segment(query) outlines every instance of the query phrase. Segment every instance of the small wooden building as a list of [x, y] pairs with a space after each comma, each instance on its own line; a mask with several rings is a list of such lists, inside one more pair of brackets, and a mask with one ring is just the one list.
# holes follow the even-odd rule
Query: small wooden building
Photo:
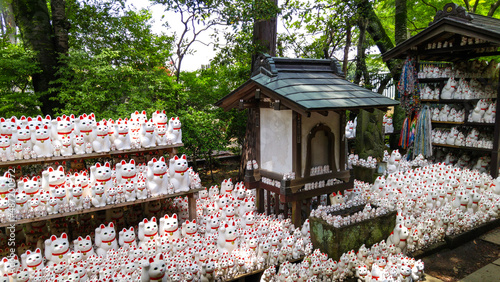
[[[416, 57], [417, 67], [421, 72], [424, 65], [449, 65], [453, 70], [460, 69], [459, 65], [469, 65], [473, 60], [480, 59], [488, 61], [494, 56], [500, 56], [500, 19], [489, 17], [467, 12], [465, 8], [453, 3], [447, 3], [442, 10], [437, 11], [432, 21], [427, 28], [396, 46], [382, 55], [384, 62], [393, 59], [404, 59], [409, 56]], [[474, 129], [484, 132], [493, 133], [493, 148], [458, 146], [433, 143], [433, 149], [447, 150], [458, 156], [466, 154], [475, 158], [482, 156], [491, 159], [489, 166], [489, 172], [494, 177], [499, 177], [500, 159], [500, 117], [497, 113], [494, 123], [464, 121], [460, 123], [432, 121], [432, 128], [449, 128], [458, 126], [459, 130], [466, 133]], [[480, 82], [482, 87], [492, 87], [496, 92], [496, 96], [492, 100], [496, 101], [500, 93], [500, 86], [497, 67], [497, 76], [485, 76], [481, 69], [471, 69], [467, 70], [471, 74], [456, 78], [469, 82], [474, 78]], [[466, 109], [465, 116], [467, 117], [477, 103], [482, 97], [476, 97], [472, 99], [444, 99], [440, 98], [420, 101], [434, 107], [441, 107], [445, 105], [462, 107]], [[442, 89], [449, 77], [441, 77], [437, 78], [419, 78], [418, 82], [422, 85], [433, 85], [437, 88]], [[496, 112], [500, 111], [500, 103], [496, 102]]]
[[[337, 60], [317, 59], [302, 59], [280, 58], [262, 55], [257, 58], [252, 78], [215, 104], [227, 110], [234, 108], [250, 108], [255, 111], [255, 128], [246, 130], [253, 130], [257, 136], [256, 159], [260, 166], [260, 175], [265, 181], [258, 178], [252, 183], [247, 183], [247, 187], [258, 188], [258, 209], [263, 212], [263, 189], [277, 193], [282, 203], [292, 202], [292, 215], [294, 224], [301, 224], [300, 208], [302, 200], [337, 191], [352, 188], [353, 182], [346, 167], [346, 137], [345, 139], [346, 110], [355, 111], [362, 109], [372, 111], [376, 108], [384, 109], [399, 102], [346, 81]], [[331, 185], [320, 185], [325, 187], [303, 190], [304, 185], [326, 181], [337, 178], [341, 184]], [[328, 165], [330, 171], [315, 170], [311, 175], [311, 168], [324, 167]], [[295, 179], [284, 180], [284, 176], [295, 172]]]

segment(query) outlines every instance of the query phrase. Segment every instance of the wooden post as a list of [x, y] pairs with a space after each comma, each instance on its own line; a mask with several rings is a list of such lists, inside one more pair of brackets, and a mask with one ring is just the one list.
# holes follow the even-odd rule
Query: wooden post
[[283, 202], [284, 208], [284, 212], [283, 210], [284, 214], [284, 218], [289, 218], [288, 213], [288, 202], [284, 201], [286, 202]]
[[188, 199], [188, 207], [189, 219], [191, 220], [195, 220], [197, 216], [196, 213], [196, 200], [194, 197], [194, 193], [190, 193], [187, 195]]
[[279, 215], [280, 211], [279, 208], [280, 198], [279, 200], [279, 195], [278, 193], [274, 193], [275, 201], [275, 211], [274, 211], [276, 216]]
[[292, 202], [292, 223], [293, 223], [295, 227], [299, 227], [302, 225], [301, 214], [301, 205], [302, 201], [300, 200], [296, 200]]
[[[493, 135], [494, 135], [493, 140], [494, 140], [493, 145], [493, 151], [491, 155], [490, 172], [490, 173], [494, 178], [498, 177], [499, 173], [500, 157], [499, 151], [500, 147], [500, 126], [499, 124], [500, 120], [500, 116], [496, 114], [495, 119], [495, 123]], [[497, 87], [497, 96], [500, 97], [500, 87]], [[497, 101], [496, 111], [500, 110], [500, 106]], [[500, 79], [499, 77], [499, 81], [500, 83]]]
[[259, 213], [263, 213], [265, 208], [264, 200], [264, 196], [265, 190], [259, 187], [257, 188], [256, 189], [256, 198], [257, 204], [256, 202], [257, 210]]
[[271, 203], [271, 194], [269, 190], [266, 190], [267, 198], [267, 205], [266, 212], [267, 210], [267, 215], [270, 215], [271, 213], [270, 205]]
[[338, 168], [342, 171], [346, 169], [347, 161], [348, 148], [347, 139], [345, 136], [345, 130], [344, 130], [346, 126], [346, 110], [339, 112], [340, 120], [340, 145], [339, 150], [340, 148], [339, 160], [339, 164]]
[[292, 119], [292, 169], [295, 173], [296, 177], [300, 177], [302, 173], [302, 154], [301, 133], [302, 135], [301, 128], [301, 115], [293, 110]]

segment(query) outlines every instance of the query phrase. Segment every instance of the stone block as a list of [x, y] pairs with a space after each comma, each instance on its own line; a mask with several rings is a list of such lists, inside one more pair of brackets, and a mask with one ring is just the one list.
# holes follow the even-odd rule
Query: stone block
[[[364, 244], [368, 247], [383, 240], [386, 240], [395, 227], [396, 211], [384, 215], [338, 228], [336, 228], [322, 219], [314, 217], [310, 217], [310, 224], [311, 238], [314, 248], [319, 248], [322, 252], [327, 253], [329, 257], [339, 261], [340, 256], [344, 253], [354, 249], [356, 251]], [[364, 206], [343, 210], [346, 215], [355, 213], [360, 210], [362, 210]]]

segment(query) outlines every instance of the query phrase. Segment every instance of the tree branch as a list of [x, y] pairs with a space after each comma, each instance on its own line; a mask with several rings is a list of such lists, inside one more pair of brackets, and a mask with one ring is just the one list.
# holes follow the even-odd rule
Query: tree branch
[[352, 35], [352, 30], [351, 23], [349, 20], [347, 23], [346, 37], [346, 41], [344, 49], [343, 65], [342, 68], [344, 75], [347, 76], [348, 62], [349, 49], [351, 45]]
[[388, 83], [389, 83], [392, 78], [392, 77], [389, 72], [388, 74], [385, 75], [385, 76], [380, 82], [379, 88], [377, 89], [377, 93], [382, 94], [383, 94], [383, 92], [386, 88]]
[[435, 9], [435, 11], [436, 13], [439, 9], [435, 6], [429, 3], [428, 3], [424, 0], [421, 1], [426, 5]]
[[425, 29], [427, 27], [421, 27], [421, 28], [416, 26], [414, 21], [408, 20], [408, 22], [415, 28], [413, 29], [408, 29], [411, 31], [417, 31]]
[[468, 11], [470, 12], [470, 5], [468, 0], [463, 0], [467, 10]]
[[490, 9], [487, 15], [488, 17], [492, 17], [496, 11], [497, 9], [500, 5], [500, 0], [498, 0], [496, 3], [492, 4], [491, 5]]
[[479, 0], [476, 0], [476, 2], [474, 4], [472, 12], [475, 13], [477, 9], [478, 3], [479, 5]]

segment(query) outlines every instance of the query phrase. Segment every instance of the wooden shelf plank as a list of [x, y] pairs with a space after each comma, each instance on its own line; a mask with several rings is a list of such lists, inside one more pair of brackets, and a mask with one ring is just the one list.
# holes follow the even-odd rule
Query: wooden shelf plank
[[487, 123], [469, 122], [454, 122], [436, 121], [431, 121], [432, 124], [446, 124], [455, 125], [472, 126], [477, 127], [477, 126], [481, 127], [483, 126], [494, 127], [495, 125], [495, 123]]
[[320, 188], [308, 190], [299, 191], [290, 195], [286, 195], [286, 202], [300, 201], [314, 197], [326, 194], [330, 194], [334, 192], [343, 191], [343, 190], [352, 189], [354, 186], [354, 179], [352, 176], [351, 179], [347, 182], [336, 184], [330, 186], [326, 186], [322, 188]]
[[19, 166], [38, 164], [41, 164], [49, 162], [60, 162], [73, 160], [80, 159], [108, 158], [117, 155], [127, 155], [139, 153], [154, 152], [154, 151], [169, 150], [179, 148], [183, 146], [183, 142], [179, 144], [160, 146], [149, 148], [145, 148], [126, 150], [119, 150], [107, 152], [100, 153], [96, 153], [84, 154], [80, 155], [74, 154], [70, 156], [66, 156], [50, 157], [31, 159], [0, 162], [0, 167]]
[[458, 146], [453, 145], [443, 144], [432, 143], [432, 146], [438, 147], [442, 147], [449, 148], [466, 150], [475, 151], [480, 151], [492, 153], [493, 149], [483, 148], [474, 147]]
[[464, 125], [469, 126], [477, 126], [481, 127], [483, 126], [494, 127], [495, 125], [495, 123], [485, 123], [469, 122], [465, 122]]
[[13, 224], [17, 225], [20, 224], [30, 223], [40, 221], [44, 221], [52, 219], [89, 213], [111, 209], [121, 207], [134, 205], [163, 199], [171, 198], [179, 196], [186, 196], [200, 191], [206, 188], [202, 188], [198, 189], [192, 189], [187, 192], [176, 193], [172, 194], [158, 196], [134, 201], [115, 204], [107, 205], [103, 207], [92, 207], [88, 209], [84, 209], [76, 211], [60, 213], [49, 215], [43, 217], [39, 217], [23, 219], [11, 222], [0, 223], [0, 227], [4, 227]]
[[423, 103], [427, 102], [439, 104], [454, 104], [469, 103], [473, 103], [478, 101], [482, 99], [497, 99], [495, 98], [476, 98], [472, 99], [429, 99], [421, 99], [422, 104]]
[[466, 123], [462, 122], [456, 122], [440, 121], [431, 121], [431, 123], [436, 124], [448, 124], [459, 125], [463, 125]]
[[418, 79], [418, 83], [436, 83], [446, 81], [450, 78], [448, 77], [443, 78], [439, 77], [441, 78], [420, 78]]

